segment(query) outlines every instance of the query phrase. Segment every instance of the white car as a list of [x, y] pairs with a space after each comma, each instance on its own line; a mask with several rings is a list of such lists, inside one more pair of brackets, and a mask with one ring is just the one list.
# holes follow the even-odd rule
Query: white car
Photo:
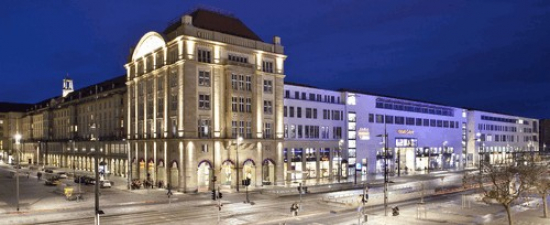
[[110, 181], [108, 180], [102, 180], [104, 181], [100, 181], [100, 187], [105, 188], [111, 188], [112, 185]]
[[68, 177], [66, 172], [58, 172], [57, 174], [59, 178], [63, 179], [67, 179]]

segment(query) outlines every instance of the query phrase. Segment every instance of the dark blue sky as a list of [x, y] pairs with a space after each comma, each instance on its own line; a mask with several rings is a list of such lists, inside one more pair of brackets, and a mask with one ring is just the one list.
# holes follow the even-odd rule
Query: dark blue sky
[[68, 73], [75, 81], [76, 89], [126, 73], [123, 66], [132, 47], [138, 42], [142, 35], [151, 30], [162, 31], [170, 21], [198, 6], [206, 6], [231, 12], [240, 19], [266, 41], [271, 42], [273, 35], [281, 36], [288, 58], [286, 62], [286, 80], [331, 89], [346, 88], [434, 102], [460, 107], [467, 107], [537, 118], [550, 118], [550, 0], [533, 1], [463, 1], [453, 0], [411, 1], [324, 0], [310, 1], [283, 0], [273, 1], [135, 1], [47, 1], [0, 1], [0, 74], [3, 83], [0, 90], [0, 101], [34, 103], [61, 94], [62, 77]]

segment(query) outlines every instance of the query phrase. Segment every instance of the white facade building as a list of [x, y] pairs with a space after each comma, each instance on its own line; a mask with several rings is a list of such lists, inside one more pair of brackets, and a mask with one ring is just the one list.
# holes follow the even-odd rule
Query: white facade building
[[[286, 181], [290, 181], [306, 179], [313, 179], [317, 180], [324, 179], [334, 180], [338, 178], [342, 178], [347, 177], [346, 169], [348, 164], [346, 160], [342, 160], [342, 153], [345, 136], [345, 120], [344, 116], [345, 106], [340, 92], [320, 89], [308, 86], [292, 84], [285, 84], [284, 89], [284, 135], [285, 139], [284, 148], [284, 159], [285, 177]], [[338, 164], [344, 169], [338, 170]]]
[[536, 119], [508, 115], [496, 113], [474, 110], [468, 110], [468, 152], [467, 157], [469, 166], [477, 166], [481, 163], [488, 162], [492, 164], [506, 162], [516, 162], [528, 159], [523, 157], [530, 157], [532, 152], [538, 152], [539, 144], [539, 137], [538, 120]]
[[346, 101], [346, 113], [348, 138], [347, 142], [350, 166], [357, 162], [362, 164], [356, 168], [361, 168], [363, 173], [380, 173], [384, 171], [384, 134], [387, 133], [387, 152], [389, 171], [401, 174], [416, 171], [424, 171], [438, 169], [462, 168], [462, 154], [465, 144], [464, 135], [466, 123], [466, 115], [464, 109], [415, 101], [345, 91]]

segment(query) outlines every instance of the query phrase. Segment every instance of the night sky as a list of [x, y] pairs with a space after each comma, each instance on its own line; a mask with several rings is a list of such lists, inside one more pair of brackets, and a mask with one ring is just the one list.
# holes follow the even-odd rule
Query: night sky
[[27, 103], [33, 103], [60, 95], [63, 77], [67, 74], [74, 79], [76, 89], [125, 74], [124, 67], [130, 50], [147, 31], [162, 31], [170, 21], [199, 6], [226, 11], [238, 17], [265, 41], [271, 43], [274, 35], [280, 36], [288, 56], [285, 69], [287, 81], [331, 89], [345, 88], [440, 103], [451, 106], [472, 108], [536, 118], [550, 118], [550, 0], [532, 1], [460, 1], [456, 0], [406, 1], [329, 0], [307, 1], [286, 0], [268, 1], [231, 1], [227, 0], [209, 1], [118, 1], [42, 1], [0, 1], [0, 74], [2, 81], [0, 88], [0, 101]]

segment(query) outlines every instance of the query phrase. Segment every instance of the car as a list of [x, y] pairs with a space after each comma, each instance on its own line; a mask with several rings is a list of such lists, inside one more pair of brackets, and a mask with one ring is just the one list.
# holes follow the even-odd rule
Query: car
[[47, 173], [53, 173], [53, 170], [49, 169], [45, 169], [44, 172]]
[[95, 185], [96, 181], [94, 178], [91, 178], [87, 177], [85, 184], [88, 185]]
[[58, 172], [57, 174], [59, 178], [63, 179], [67, 179], [68, 177], [66, 172]]
[[112, 186], [111, 182], [108, 180], [102, 180], [104, 181], [100, 181], [100, 187], [103, 188], [111, 188]]
[[80, 183], [89, 184], [89, 180], [93, 178], [91, 178], [86, 176], [80, 176], [74, 179], [75, 184], [76, 183]]
[[47, 179], [45, 182], [45, 185], [52, 186], [56, 186], [62, 182], [57, 178], [49, 178], [51, 179]]

